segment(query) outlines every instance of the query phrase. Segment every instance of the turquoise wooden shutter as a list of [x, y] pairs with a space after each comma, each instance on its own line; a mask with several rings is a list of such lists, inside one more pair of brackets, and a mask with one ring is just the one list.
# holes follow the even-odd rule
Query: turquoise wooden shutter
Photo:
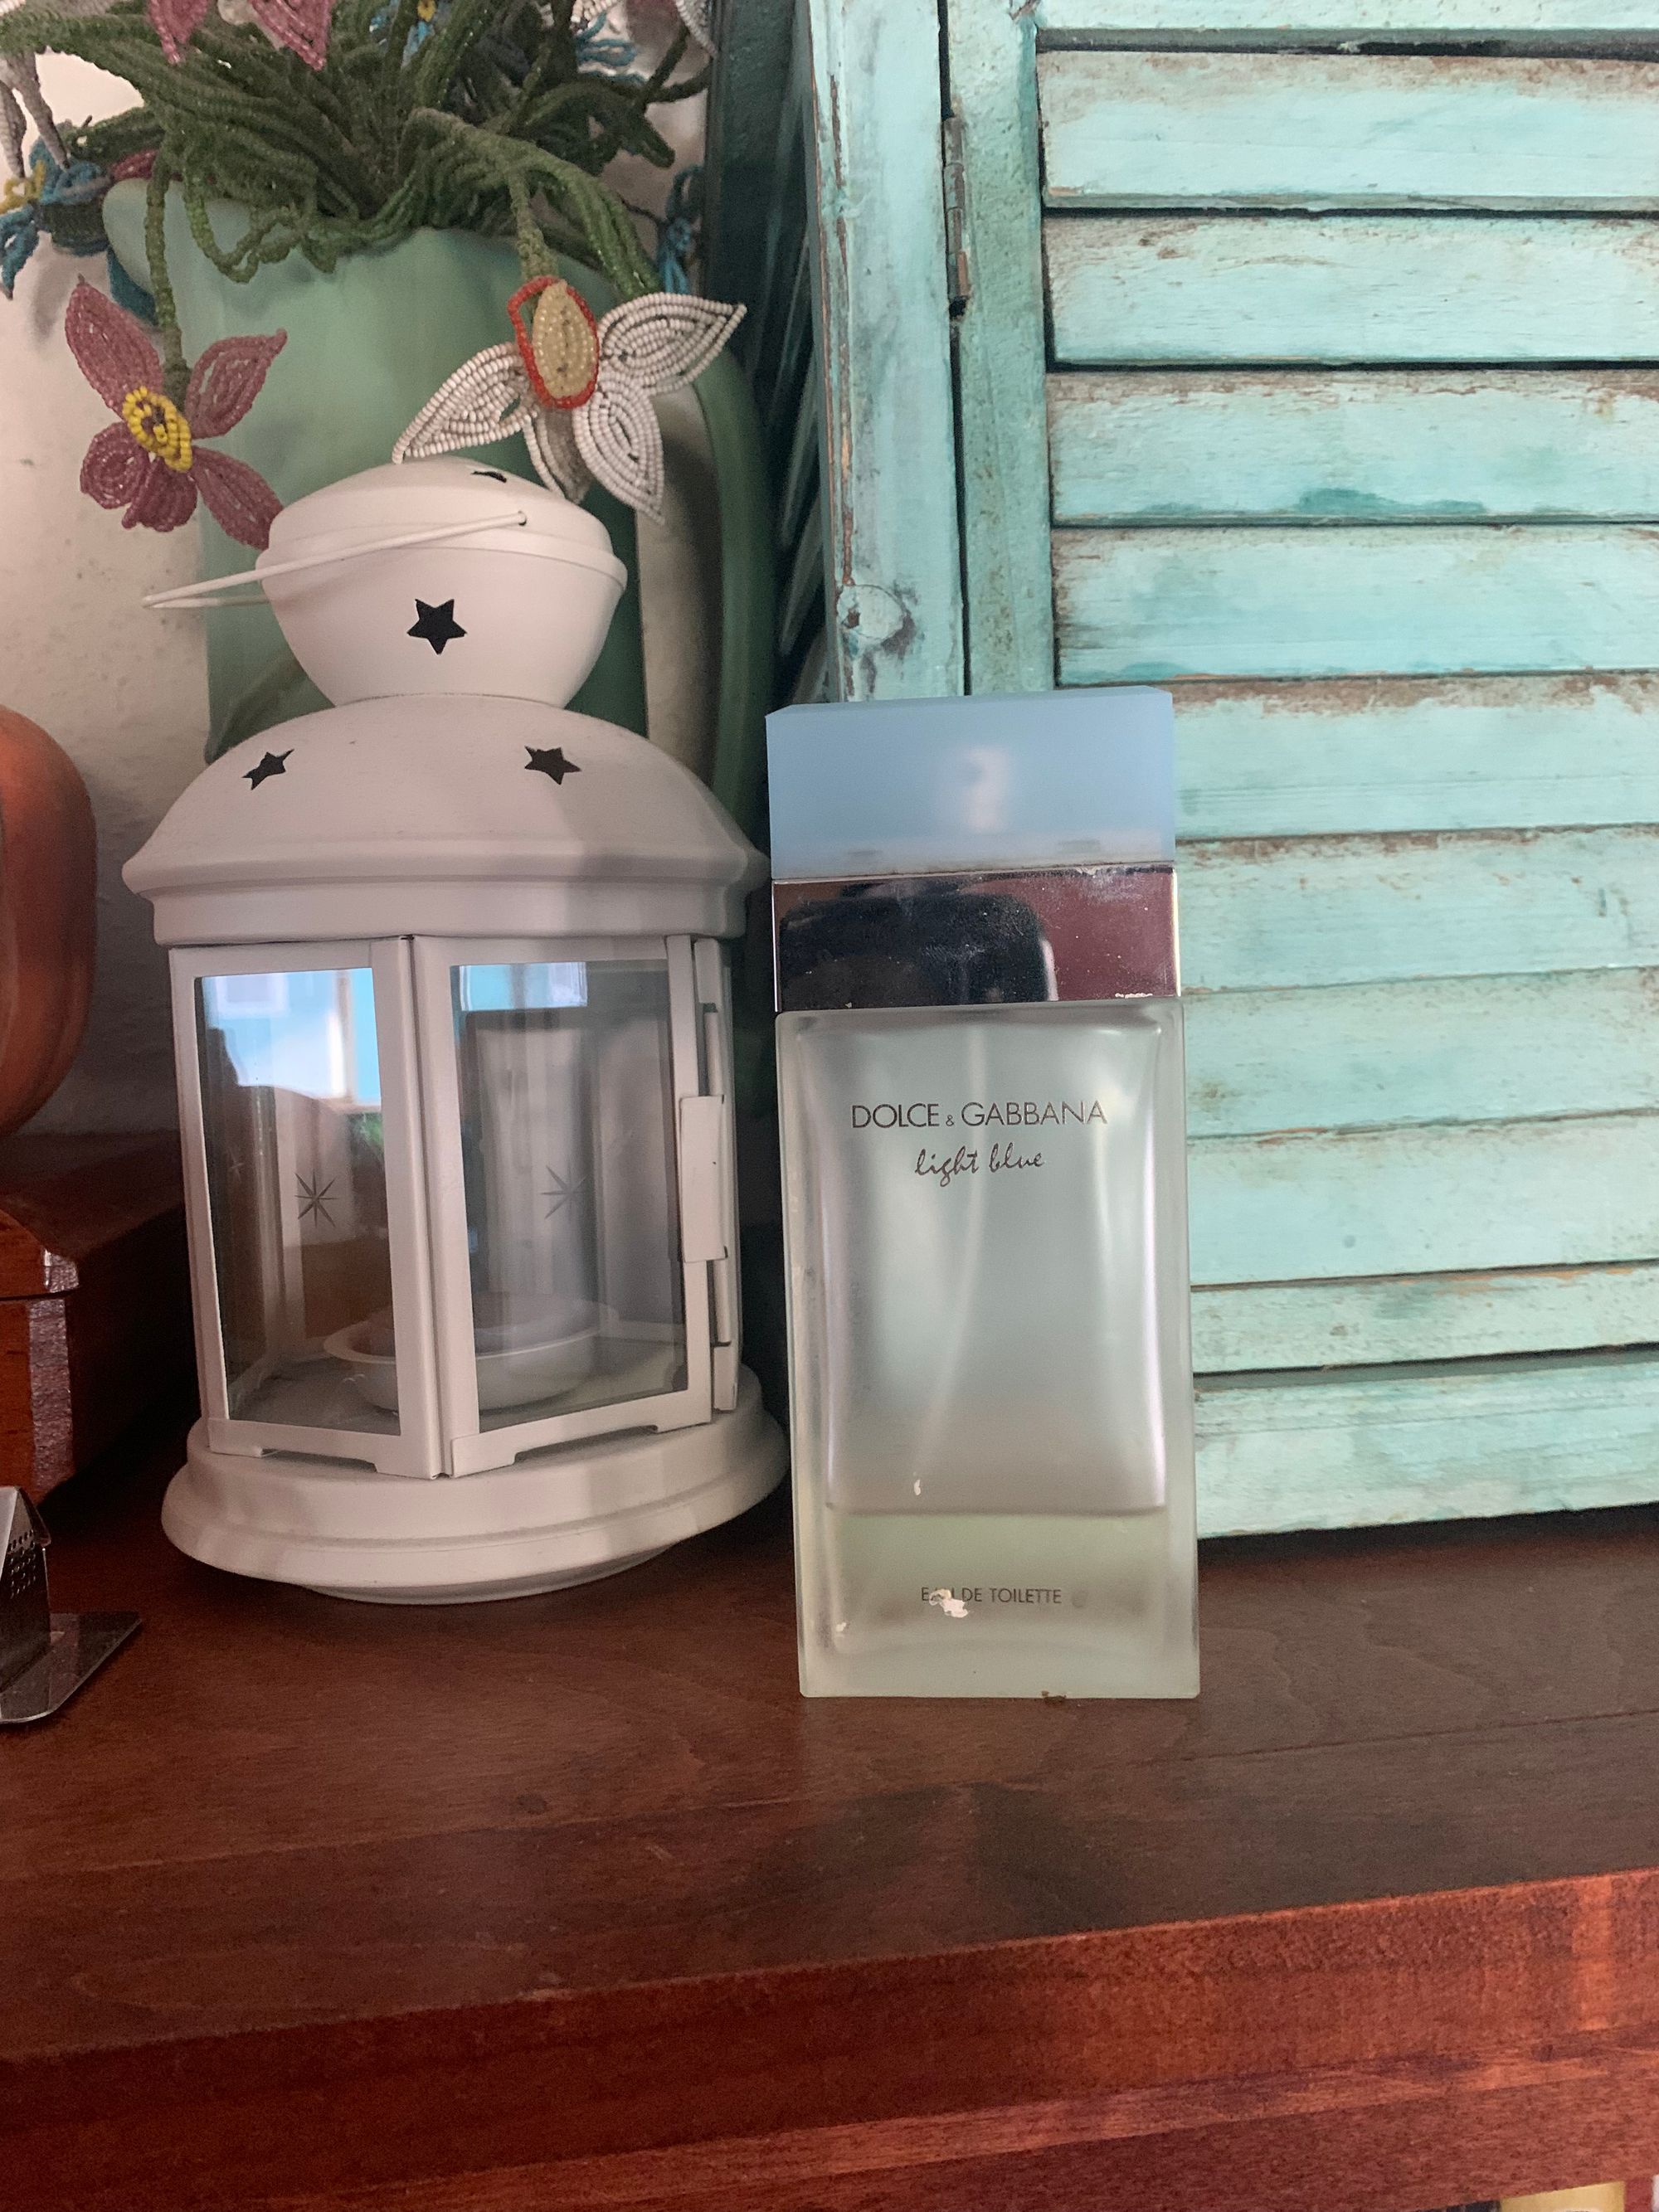
[[[1153, 679], [1175, 690], [1182, 769], [1183, 946], [1189, 995], [1194, 1333], [1200, 1383], [1200, 1513], [1209, 1533], [1594, 1504], [1651, 1497], [1659, 1418], [1659, 9], [1640, 0], [1310, 0], [1285, 14], [1253, 0], [807, 0], [796, 43], [813, 295], [830, 690], [1005, 690]], [[942, 381], [956, 417], [951, 511], [933, 500]], [[897, 617], [876, 644], [860, 611], [886, 592]]]

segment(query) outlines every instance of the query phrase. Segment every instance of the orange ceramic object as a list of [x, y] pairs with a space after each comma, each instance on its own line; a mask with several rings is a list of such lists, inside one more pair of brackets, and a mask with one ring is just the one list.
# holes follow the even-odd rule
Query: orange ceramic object
[[58, 1087], [76, 1054], [85, 1027], [94, 966], [96, 839], [91, 806], [82, 778], [66, 753], [40, 727], [19, 714], [0, 708], [0, 1136], [10, 1133], [33, 1115]]

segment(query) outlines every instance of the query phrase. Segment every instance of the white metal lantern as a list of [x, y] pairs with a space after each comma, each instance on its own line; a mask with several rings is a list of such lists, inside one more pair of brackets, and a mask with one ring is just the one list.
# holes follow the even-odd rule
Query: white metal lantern
[[701, 783], [642, 738], [564, 708], [596, 658], [623, 578], [598, 520], [542, 489], [458, 459], [369, 471], [285, 509], [255, 570], [300, 660], [338, 702], [223, 755], [187, 790], [126, 871], [170, 952], [203, 1408], [163, 1516], [180, 1548], [217, 1566], [361, 1597], [428, 1601], [515, 1595], [610, 1573], [744, 1510], [778, 1480], [783, 1444], [739, 1358], [730, 1012], [725, 954], [763, 865]]

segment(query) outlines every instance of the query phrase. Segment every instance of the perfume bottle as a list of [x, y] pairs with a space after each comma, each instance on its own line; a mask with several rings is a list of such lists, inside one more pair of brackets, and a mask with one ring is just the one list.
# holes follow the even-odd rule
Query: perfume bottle
[[806, 1695], [1174, 1697], [1196, 1694], [1195, 1542], [1186, 1207], [1182, 1020], [1176, 956], [1171, 704], [1167, 693], [1132, 690], [790, 708], [768, 723], [801, 1688]]

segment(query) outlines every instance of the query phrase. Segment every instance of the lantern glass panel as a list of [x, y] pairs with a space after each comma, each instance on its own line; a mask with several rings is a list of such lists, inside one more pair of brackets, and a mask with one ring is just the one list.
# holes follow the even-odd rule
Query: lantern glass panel
[[459, 964], [450, 969], [461, 1121], [461, 1148], [481, 1430], [487, 1431], [687, 1389], [686, 1329], [676, 1158], [668, 963], [648, 960], [534, 960]]
[[390, 1436], [398, 1433], [384, 1126], [374, 975], [367, 966], [202, 976], [195, 986], [207, 1179], [229, 1414], [234, 1419]]

